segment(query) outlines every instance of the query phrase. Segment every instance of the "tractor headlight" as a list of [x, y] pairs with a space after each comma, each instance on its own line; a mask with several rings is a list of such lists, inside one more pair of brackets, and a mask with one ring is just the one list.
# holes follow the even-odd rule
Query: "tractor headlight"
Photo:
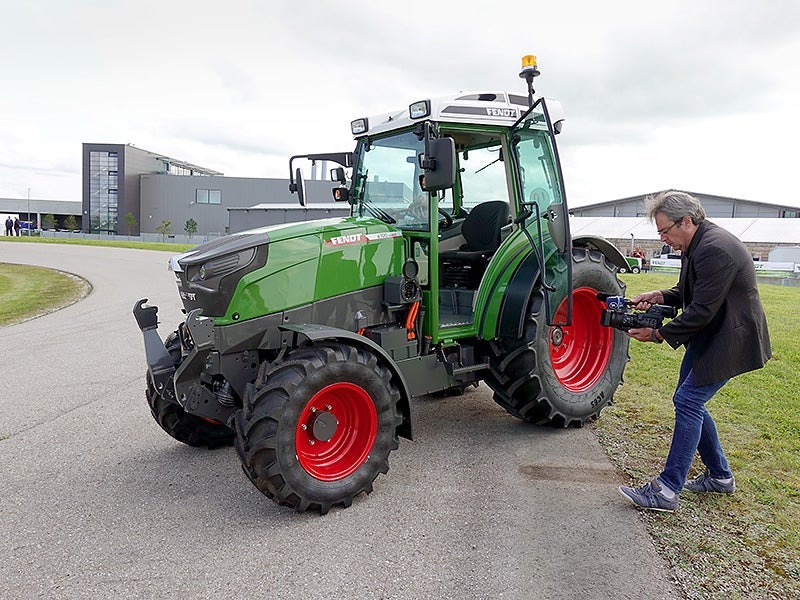
[[431, 112], [430, 100], [424, 100], [413, 103], [409, 107], [409, 117], [412, 119], [417, 119], [429, 116]]
[[360, 118], [351, 122], [351, 131], [353, 135], [362, 134], [368, 130], [368, 118]]
[[220, 256], [198, 265], [189, 266], [187, 269], [188, 281], [216, 281], [232, 273], [249, 265], [255, 256], [256, 248], [250, 248], [236, 253]]

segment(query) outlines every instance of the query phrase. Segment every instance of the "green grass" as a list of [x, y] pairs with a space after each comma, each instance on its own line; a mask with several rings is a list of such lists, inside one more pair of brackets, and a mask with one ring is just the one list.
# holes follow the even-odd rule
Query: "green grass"
[[28, 237], [14, 237], [0, 236], [0, 242], [15, 243], [33, 243], [82, 245], [108, 247], [118, 247], [151, 250], [169, 251], [177, 254], [196, 246], [193, 244], [184, 244], [153, 242], [123, 241], [101, 240], [95, 240], [79, 238], [58, 238]]
[[[688, 598], [800, 598], [800, 414], [797, 366], [800, 362], [800, 288], [761, 285], [760, 292], [768, 320], [774, 357], [763, 369], [734, 378], [708, 403], [739, 487], [733, 496], [682, 493], [680, 510], [670, 515], [642, 514], [659, 550], [669, 559]], [[615, 404], [604, 412], [594, 426], [610, 458], [639, 486], [661, 471], [670, 443], [674, 414], [671, 400], [683, 352], [665, 345], [631, 342], [631, 360], [625, 372], [625, 384], [616, 395]], [[622, 277], [628, 285], [628, 297], [645, 290], [670, 288], [677, 280], [677, 275], [629, 274]], [[697, 458], [692, 474], [703, 469]]]
[[40, 267], [0, 263], [0, 326], [11, 324], [48, 313], [78, 301], [90, 292], [90, 285], [84, 280], [73, 275]]

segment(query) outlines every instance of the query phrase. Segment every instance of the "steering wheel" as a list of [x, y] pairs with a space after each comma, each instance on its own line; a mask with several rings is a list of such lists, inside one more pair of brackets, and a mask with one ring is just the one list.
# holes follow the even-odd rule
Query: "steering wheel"
[[[410, 215], [416, 218], [422, 218], [427, 219], [427, 198], [418, 198], [411, 202], [410, 202], [406, 209], [406, 214]], [[438, 210], [439, 216], [439, 229], [446, 229], [453, 226], [453, 220], [452, 216], [439, 206]]]

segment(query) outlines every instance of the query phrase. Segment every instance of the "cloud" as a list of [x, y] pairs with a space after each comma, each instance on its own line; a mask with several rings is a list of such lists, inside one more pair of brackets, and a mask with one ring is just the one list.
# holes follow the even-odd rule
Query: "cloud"
[[[673, 186], [666, 180], [688, 182], [692, 190], [760, 199], [794, 188], [785, 140], [800, 134], [794, 115], [800, 98], [794, 62], [800, 48], [800, 2], [780, 0], [767, 3], [677, 0], [656, 5], [626, 0], [612, 4], [575, 0], [543, 5], [520, 1], [473, 6], [452, 0], [416, 5], [353, 0], [345, 5], [314, 0], [229, 0], [223, 4], [200, 1], [44, 0], [34, 3], [12, 3], [3, 9], [7, 30], [0, 41], [4, 94], [0, 95], [0, 195], [14, 195], [32, 185], [50, 197], [79, 198], [81, 142], [129, 143], [236, 176], [285, 177], [290, 154], [350, 150], [349, 122], [356, 117], [400, 109], [420, 98], [478, 89], [526, 91], [517, 75], [522, 54], [537, 53], [543, 75], [536, 80], [537, 91], [562, 101], [568, 120], [560, 140], [571, 199], [596, 201]], [[736, 164], [746, 130], [748, 136], [746, 169]]]

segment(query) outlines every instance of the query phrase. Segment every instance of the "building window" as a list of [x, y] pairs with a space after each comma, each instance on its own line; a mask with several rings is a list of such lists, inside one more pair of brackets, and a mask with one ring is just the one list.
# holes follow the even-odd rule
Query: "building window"
[[172, 163], [167, 160], [162, 160], [163, 172], [167, 174], [177, 175], [182, 176], [188, 176], [193, 174], [192, 170], [186, 167], [178, 165]]
[[89, 231], [94, 232], [100, 232], [115, 233], [117, 228], [119, 197], [118, 186], [119, 182], [118, 161], [118, 152], [107, 152], [91, 151], [90, 155], [89, 186], [90, 190], [89, 205]]
[[218, 205], [222, 203], [222, 199], [221, 190], [196, 189], [196, 204], [216, 204]]
[[798, 218], [799, 215], [800, 217], [800, 211], [792, 210], [783, 210], [781, 213], [781, 217], [786, 218]]

